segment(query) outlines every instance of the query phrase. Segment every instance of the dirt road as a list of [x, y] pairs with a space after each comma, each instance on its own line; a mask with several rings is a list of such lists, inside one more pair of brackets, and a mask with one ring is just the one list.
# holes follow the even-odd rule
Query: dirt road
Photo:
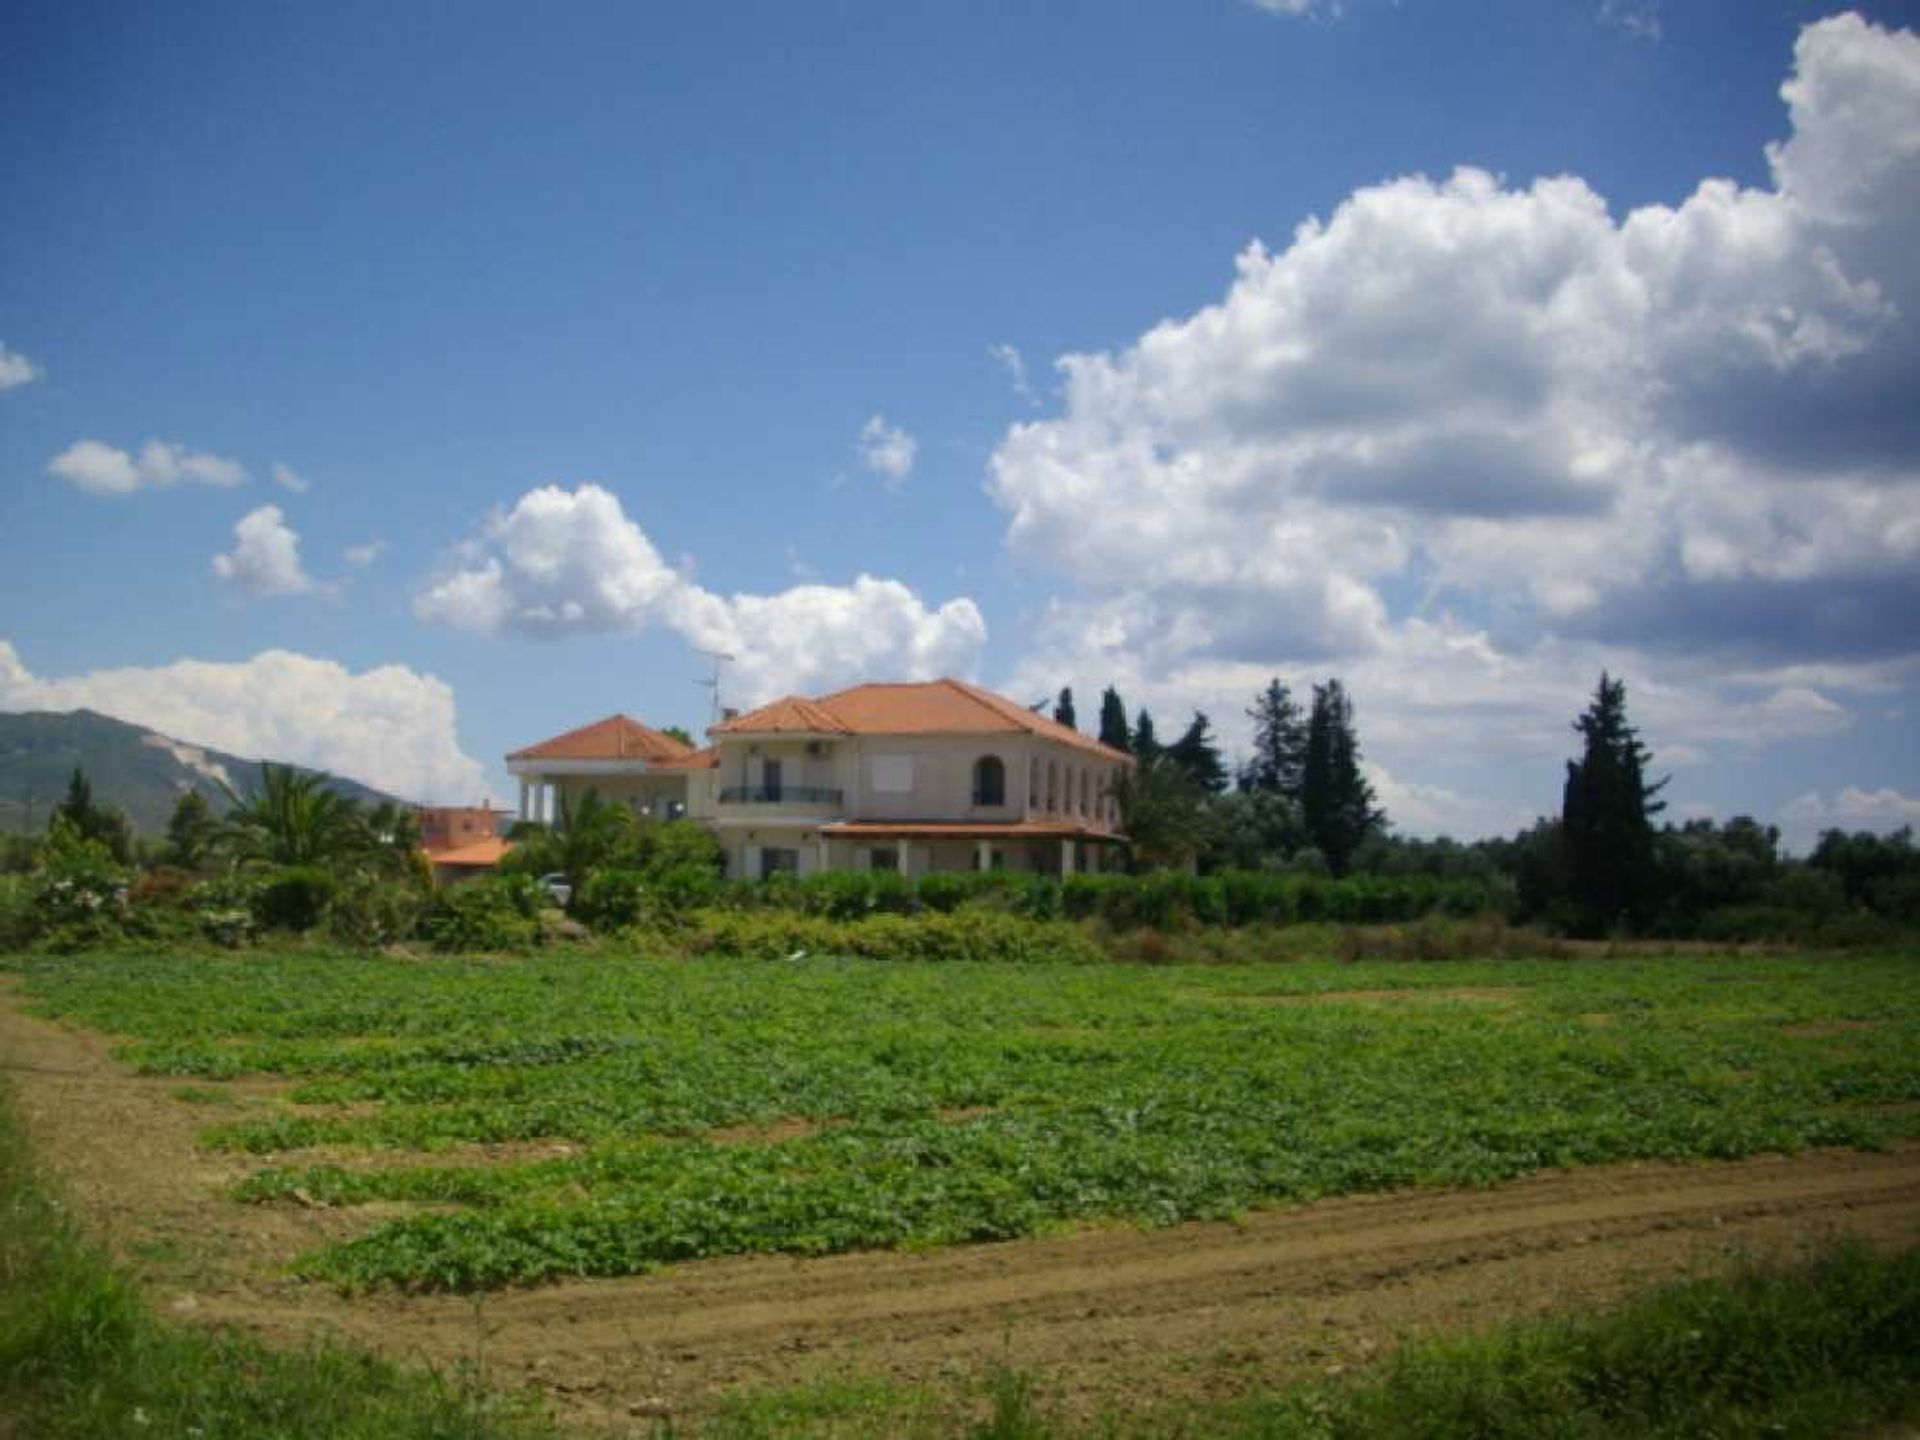
[[[690, 1264], [639, 1279], [574, 1283], [484, 1297], [348, 1297], [283, 1278], [289, 1258], [367, 1225], [365, 1212], [244, 1208], [222, 1190], [259, 1161], [197, 1149], [198, 1130], [235, 1112], [179, 1098], [180, 1081], [133, 1077], [111, 1060], [105, 1040], [25, 1016], [0, 985], [0, 1058], [45, 1162], [80, 1211], [153, 1286], [160, 1304], [189, 1319], [234, 1323], [281, 1341], [324, 1331], [441, 1364], [482, 1353], [496, 1381], [538, 1383], [576, 1415], [624, 1417], [634, 1402], [695, 1409], [723, 1389], [856, 1371], [936, 1385], [1007, 1359], [1050, 1376], [1055, 1396], [1077, 1411], [1174, 1396], [1219, 1396], [1359, 1362], [1409, 1336], [1605, 1302], [1637, 1287], [1748, 1255], [1788, 1257], [1842, 1232], [1888, 1247], [1920, 1245], [1920, 1146], [1883, 1154], [1825, 1151], [1712, 1165], [1640, 1164], [1546, 1173], [1491, 1190], [1390, 1192], [1257, 1213], [1236, 1224], [1191, 1224], [1154, 1232], [1111, 1226], [1018, 1243], [801, 1260], [761, 1257]], [[231, 1106], [273, 1105], [271, 1086], [219, 1087]]]

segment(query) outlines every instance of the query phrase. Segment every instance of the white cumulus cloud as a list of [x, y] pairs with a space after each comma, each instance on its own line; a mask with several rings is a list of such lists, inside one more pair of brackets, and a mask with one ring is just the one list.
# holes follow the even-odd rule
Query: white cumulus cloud
[[273, 479], [280, 487], [292, 493], [305, 494], [310, 488], [310, 483], [290, 466], [283, 463], [275, 463], [272, 468]]
[[241, 662], [179, 661], [165, 666], [106, 669], [60, 679], [31, 674], [11, 643], [0, 639], [0, 709], [14, 711], [89, 708], [193, 744], [326, 770], [411, 800], [471, 804], [484, 793], [485, 771], [459, 747], [454, 694], [442, 680], [398, 664], [354, 672], [335, 662], [282, 650], [269, 650]]
[[899, 483], [912, 472], [917, 452], [917, 440], [903, 427], [888, 424], [883, 415], [876, 413], [869, 418], [861, 430], [856, 447], [862, 464], [869, 470], [882, 476], [891, 483]]
[[[1101, 596], [1149, 599], [1162, 618], [1226, 654], [1246, 627], [1293, 651], [1349, 651], [1380, 640], [1388, 586], [1415, 576], [1423, 592], [1521, 608], [1538, 623], [1618, 640], [1820, 647], [1808, 587], [1847, 591], [1883, 618], [1869, 634], [1847, 619], [1853, 645], [1905, 645], [1887, 601], [1920, 595], [1920, 378], [1920, 40], [1845, 16], [1803, 31], [1788, 96], [1794, 132], [1770, 153], [1774, 185], [1753, 191], [1710, 180], [1677, 207], [1650, 206], [1616, 221], [1584, 181], [1563, 175], [1516, 188], [1472, 168], [1438, 181], [1416, 176], [1358, 190], [1326, 220], [1307, 220], [1282, 251], [1250, 245], [1220, 303], [1156, 326], [1124, 352], [1067, 355], [1062, 414], [1010, 428], [991, 461], [990, 490], [1007, 514], [1012, 548]], [[1800, 626], [1779, 626], [1766, 596], [1804, 615]]]
[[165, 488], [183, 484], [200, 484], [224, 487], [238, 486], [247, 479], [244, 467], [234, 460], [162, 441], [150, 440], [135, 454], [94, 439], [78, 441], [49, 462], [48, 472], [89, 493], [103, 495], [127, 494], [145, 488]]
[[376, 539], [364, 544], [347, 547], [343, 552], [343, 556], [347, 563], [356, 568], [368, 568], [384, 552], [387, 543], [383, 540]]
[[299, 555], [299, 538], [276, 505], [264, 505], [248, 513], [235, 525], [235, 548], [214, 557], [211, 565], [217, 577], [234, 584], [251, 596], [262, 597], [304, 593], [314, 588], [314, 583], [304, 570]]
[[1038, 405], [1039, 399], [1031, 385], [1025, 360], [1019, 349], [1010, 343], [997, 343], [988, 347], [988, 355], [1005, 370], [1015, 394], [1032, 405]]
[[550, 485], [526, 492], [511, 508], [492, 515], [450, 568], [415, 597], [414, 611], [421, 619], [479, 632], [512, 631], [540, 635], [664, 626], [697, 647], [735, 656], [727, 671], [728, 697], [750, 705], [784, 693], [817, 691], [854, 680], [881, 677], [912, 679], [973, 672], [985, 639], [985, 623], [975, 603], [962, 596], [933, 608], [900, 581], [861, 575], [848, 585], [801, 584], [773, 594], [718, 594], [669, 565], [612, 492], [590, 483], [572, 490]]
[[41, 378], [44, 372], [40, 366], [25, 354], [9, 349], [4, 343], [0, 343], [0, 392], [29, 384]]

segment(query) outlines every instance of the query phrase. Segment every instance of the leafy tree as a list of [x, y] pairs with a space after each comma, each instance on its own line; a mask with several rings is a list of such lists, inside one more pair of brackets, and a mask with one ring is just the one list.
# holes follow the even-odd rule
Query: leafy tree
[[596, 789], [590, 788], [576, 798], [564, 790], [560, 793], [557, 819], [553, 828], [526, 826], [515, 827], [516, 845], [499, 867], [500, 873], [538, 876], [555, 872], [565, 875], [575, 895], [579, 895], [592, 872], [608, 868], [639, 868], [642, 861], [640, 823], [626, 806], [605, 800]]
[[291, 766], [262, 762], [259, 787], [246, 797], [232, 795], [234, 803], [221, 828], [220, 844], [237, 858], [279, 865], [327, 865], [365, 854], [375, 843], [358, 804], [328, 788], [329, 775], [319, 772], [301, 772]]
[[1360, 767], [1358, 742], [1353, 722], [1351, 705], [1339, 680], [1330, 678], [1324, 685], [1315, 685], [1307, 728], [1300, 793], [1304, 827], [1313, 846], [1321, 851], [1333, 875], [1344, 876], [1349, 870], [1353, 856], [1367, 835], [1384, 824], [1384, 814], [1374, 806], [1374, 794]]
[[94, 801], [90, 784], [82, 768], [76, 767], [72, 773], [66, 796], [54, 809], [48, 821], [63, 820], [78, 838], [102, 844], [116, 863], [126, 864], [132, 855], [133, 839], [131, 823], [123, 811], [99, 805]]
[[678, 740], [682, 743], [692, 747], [695, 743], [692, 735], [686, 728], [678, 725], [671, 725], [663, 728], [660, 733]]
[[1305, 844], [1297, 805], [1289, 797], [1261, 790], [1246, 790], [1217, 797], [1212, 806], [1215, 826], [1208, 850], [1201, 855], [1202, 870], [1234, 869], [1247, 870], [1280, 868], [1289, 856]]
[[1104, 691], [1102, 697], [1098, 738], [1102, 744], [1121, 751], [1131, 752], [1132, 742], [1125, 707], [1116, 689], [1110, 685]]
[[1590, 706], [1573, 724], [1584, 740], [1582, 758], [1568, 762], [1561, 812], [1567, 889], [1582, 927], [1599, 933], [1648, 912], [1656, 902], [1658, 883], [1652, 817], [1666, 807], [1655, 798], [1667, 782], [1648, 783], [1645, 777], [1650, 754], [1626, 719], [1626, 685], [1603, 672]]
[[1244, 790], [1299, 798], [1305, 762], [1306, 726], [1299, 707], [1286, 684], [1275, 677], [1257, 697], [1247, 715], [1253, 722], [1253, 756], [1241, 772], [1240, 783]]
[[1070, 687], [1063, 687], [1060, 691], [1053, 710], [1053, 720], [1069, 728], [1077, 728], [1076, 712]]
[[1185, 867], [1207, 847], [1215, 829], [1204, 795], [1180, 765], [1161, 755], [1123, 771], [1113, 787], [1123, 829], [1135, 860], [1150, 868]]
[[1196, 711], [1188, 728], [1165, 752], [1166, 758], [1180, 767], [1198, 789], [1211, 794], [1217, 794], [1227, 789], [1228, 773], [1217, 743], [1210, 733], [1210, 721], [1204, 713]]
[[188, 869], [198, 868], [209, 856], [219, 838], [221, 827], [205, 798], [198, 790], [189, 787], [179, 795], [167, 824], [168, 857], [172, 863]]
[[1131, 738], [1131, 752], [1144, 764], [1156, 758], [1163, 752], [1157, 740], [1152, 719], [1146, 708], [1141, 708]]

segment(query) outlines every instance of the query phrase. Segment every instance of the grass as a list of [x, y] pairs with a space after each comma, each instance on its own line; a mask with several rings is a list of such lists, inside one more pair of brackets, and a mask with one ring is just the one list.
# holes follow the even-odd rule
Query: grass
[[326, 1344], [280, 1354], [230, 1332], [187, 1330], [166, 1325], [151, 1314], [134, 1283], [109, 1263], [37, 1178], [22, 1128], [0, 1091], [0, 1438], [17, 1440], [315, 1440], [552, 1440], [560, 1433], [525, 1404], [490, 1392], [476, 1373], [447, 1376], [400, 1371], [362, 1353]]
[[970, 1404], [939, 1406], [920, 1393], [840, 1379], [809, 1389], [736, 1395], [708, 1420], [668, 1432], [685, 1440], [765, 1440], [769, 1437], [967, 1437], [971, 1440], [1319, 1440], [1747, 1440], [1810, 1440], [1858, 1433], [1873, 1423], [1920, 1418], [1920, 1251], [1884, 1258], [1858, 1246], [1837, 1245], [1812, 1262], [1786, 1269], [1750, 1268], [1725, 1279], [1691, 1281], [1657, 1289], [1600, 1315], [1493, 1328], [1480, 1334], [1413, 1345], [1353, 1377], [1293, 1387], [1239, 1401], [1073, 1419], [1048, 1407], [1043, 1379], [1006, 1367], [976, 1382]]
[[[192, 1078], [201, 1090], [243, 1073], [285, 1076], [294, 1088], [264, 1114], [211, 1125], [209, 1142], [274, 1158], [240, 1188], [255, 1203], [425, 1202], [458, 1208], [393, 1219], [304, 1261], [305, 1272], [351, 1286], [475, 1289], [567, 1276], [627, 1274], [694, 1257], [773, 1251], [800, 1254], [1018, 1237], [1103, 1217], [1156, 1224], [1393, 1185], [1489, 1184], [1545, 1167], [1646, 1158], [1722, 1158], [1815, 1145], [1879, 1146], [1920, 1132], [1920, 967], [1906, 959], [1709, 957], [1622, 961], [1357, 962], [1179, 968], [652, 960], [622, 955], [438, 962], [304, 954], [25, 957], [25, 990], [44, 1011], [128, 1036], [123, 1053], [146, 1072]], [[415, 1165], [408, 1150], [551, 1138], [575, 1154]], [[319, 1144], [381, 1154], [377, 1167], [284, 1153]]]

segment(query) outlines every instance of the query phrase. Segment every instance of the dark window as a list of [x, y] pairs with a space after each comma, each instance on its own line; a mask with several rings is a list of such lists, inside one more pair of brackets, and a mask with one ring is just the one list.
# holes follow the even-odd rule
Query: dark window
[[975, 763], [973, 778], [973, 804], [977, 806], [1001, 806], [1005, 804], [1005, 769], [1001, 760], [993, 756], [985, 756]]
[[780, 873], [797, 874], [800, 852], [790, 848], [763, 847], [760, 852], [761, 866], [761, 879], [767, 879]]

